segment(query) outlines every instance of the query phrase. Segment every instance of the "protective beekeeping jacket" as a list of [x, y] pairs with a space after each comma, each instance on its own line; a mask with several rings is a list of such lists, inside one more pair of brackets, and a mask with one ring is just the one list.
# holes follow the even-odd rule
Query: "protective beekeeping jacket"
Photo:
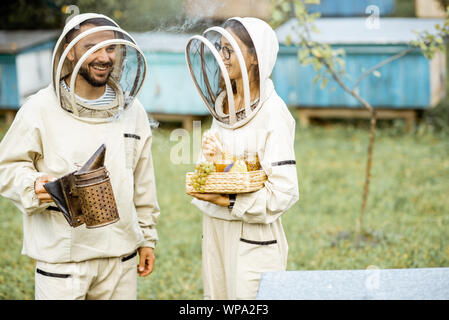
[[[236, 122], [232, 124], [228, 121], [230, 117], [225, 115], [221, 117], [223, 98], [225, 91], [216, 90], [216, 97], [211, 99], [207, 87], [214, 87], [211, 75], [205, 76], [193, 76], [196, 83], [205, 88], [201, 93], [208, 106], [214, 105], [211, 112], [214, 116], [211, 130], [219, 133], [222, 142], [227, 149], [236, 156], [246, 151], [250, 153], [257, 152], [263, 169], [268, 177], [265, 187], [258, 191], [251, 193], [238, 195], [232, 212], [227, 209], [204, 201], [194, 200], [195, 204], [205, 213], [214, 217], [227, 220], [241, 219], [250, 223], [270, 223], [275, 220], [298, 200], [298, 187], [294, 151], [295, 121], [282, 99], [276, 93], [270, 76], [276, 60], [278, 49], [278, 41], [272, 29], [261, 20], [253, 18], [235, 18], [243, 24], [251, 37], [257, 54], [260, 76], [260, 96], [257, 102], [251, 106], [247, 116], [243, 115], [246, 110], [241, 111], [241, 121], [237, 110]], [[207, 38], [207, 34], [217, 32], [213, 29], [205, 32], [205, 38], [189, 44], [200, 48]], [[191, 49], [186, 52], [190, 57], [192, 68], [196, 67], [193, 61], [196, 53]], [[212, 83], [210, 86], [199, 82], [204, 82], [205, 77]], [[201, 75], [202, 71], [191, 70]], [[234, 53], [239, 49], [234, 47]], [[209, 103], [208, 99], [216, 101]]]
[[[203, 222], [203, 274], [205, 299], [254, 299], [260, 272], [282, 270], [286, 268], [287, 251], [288, 247], [280, 218], [299, 198], [297, 175], [294, 147], [295, 129], [295, 121], [282, 99], [276, 93], [270, 76], [276, 60], [278, 49], [278, 42], [274, 31], [264, 21], [254, 18], [232, 18], [241, 22], [252, 39], [257, 57], [259, 69], [260, 85], [260, 97], [250, 99], [247, 70], [239, 48], [229, 32], [219, 27], [208, 28], [201, 36], [194, 36], [187, 45], [186, 56], [193, 80], [213, 118], [211, 131], [218, 132], [225, 149], [234, 155], [257, 153], [262, 167], [268, 178], [263, 188], [255, 192], [237, 195], [235, 203], [232, 209], [196, 199], [191, 202], [205, 214]], [[222, 49], [215, 44], [225, 38], [239, 59], [245, 95], [243, 109], [237, 109], [234, 104], [232, 87], [224, 61], [216, 48]], [[227, 98], [229, 113], [224, 112], [223, 102]]]
[[[51, 263], [74, 262], [103, 257], [117, 257], [132, 252], [141, 246], [154, 247], [158, 239], [157, 232], [155, 228], [159, 214], [151, 153], [152, 134], [147, 115], [141, 103], [135, 98], [143, 83], [147, 69], [145, 59], [132, 37], [106, 16], [95, 14], [81, 14], [68, 22], [54, 49], [52, 64], [52, 83], [29, 98], [19, 110], [15, 119], [0, 145], [0, 194], [12, 200], [23, 214], [23, 246], [22, 253], [35, 259]], [[61, 212], [52, 209], [54, 203], [40, 203], [34, 190], [34, 183], [39, 176], [50, 175], [57, 178], [79, 169], [103, 142], [106, 146], [105, 166], [108, 170], [120, 217], [119, 221], [103, 227], [88, 230], [84, 224], [74, 229], [69, 225]], [[115, 63], [107, 84], [115, 93], [115, 97], [106, 105], [91, 105], [73, 93], [76, 75], [82, 64], [93, 52], [108, 46], [115, 51]], [[67, 53], [75, 44], [86, 36], [105, 31], [114, 34], [111, 39], [95, 44], [82, 56], [74, 66], [67, 59]], [[92, 18], [103, 18], [111, 22], [112, 26], [105, 26], [88, 28], [76, 36], [65, 49], [64, 42], [65, 34], [83, 21]], [[71, 81], [62, 86], [61, 81], [71, 73]]]

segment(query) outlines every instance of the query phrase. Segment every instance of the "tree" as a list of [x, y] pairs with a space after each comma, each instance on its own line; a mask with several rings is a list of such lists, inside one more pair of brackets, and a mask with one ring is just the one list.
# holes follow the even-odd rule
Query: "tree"
[[330, 78], [334, 79], [339, 86], [347, 93], [354, 97], [370, 114], [370, 133], [361, 208], [356, 224], [355, 231], [358, 239], [365, 232], [363, 225], [363, 218], [365, 213], [371, 177], [372, 158], [375, 138], [376, 116], [376, 111], [369, 102], [360, 95], [358, 86], [363, 79], [371, 74], [379, 76], [378, 69], [412, 52], [421, 50], [426, 58], [431, 59], [438, 50], [443, 50], [449, 36], [449, 6], [446, 10], [447, 14], [444, 24], [435, 26], [435, 32], [424, 31], [416, 34], [416, 39], [410, 43], [410, 47], [369, 68], [361, 74], [351, 87], [343, 83], [343, 78], [346, 74], [345, 67], [346, 63], [344, 59], [345, 54], [344, 49], [333, 50], [330, 45], [314, 41], [311, 34], [319, 31], [314, 24], [315, 19], [320, 17], [319, 13], [308, 14], [306, 5], [313, 4], [320, 4], [320, 0], [271, 0], [273, 9], [271, 23], [275, 28], [293, 16], [297, 21], [297, 26], [293, 31], [297, 39], [294, 44], [291, 35], [287, 38], [287, 45], [294, 45], [298, 47], [298, 60], [303, 65], [312, 64], [317, 74], [314, 81], [317, 85], [321, 80], [321, 89], [326, 86]]
[[444, 9], [446, 9], [449, 5], [449, 0], [438, 0], [440, 4], [440, 6]]
[[130, 31], [145, 31], [157, 29], [165, 29], [172, 26], [184, 23], [183, 0], [129, 0], [125, 1], [117, 0], [18, 0], [5, 0], [0, 3], [0, 29], [5, 30], [56, 29], [61, 29], [69, 17], [75, 14], [91, 12], [100, 13], [110, 17], [116, 21], [123, 29]]
[[57, 5], [51, 1], [39, 0], [26, 1], [22, 0], [18, 1], [7, 0], [0, 3], [0, 30], [15, 30], [38, 29], [53, 29], [61, 27], [63, 22], [63, 15]]

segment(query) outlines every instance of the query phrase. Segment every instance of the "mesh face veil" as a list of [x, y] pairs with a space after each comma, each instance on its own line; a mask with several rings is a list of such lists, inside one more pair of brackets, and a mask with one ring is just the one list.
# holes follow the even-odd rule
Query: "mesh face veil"
[[254, 92], [250, 92], [250, 76], [248, 70], [249, 55], [255, 55], [254, 47], [250, 48], [245, 45], [231, 29], [216, 26], [208, 29], [201, 35], [196, 35], [190, 38], [186, 47], [186, 61], [194, 83], [211, 115], [223, 126], [233, 128], [244, 124], [249, 121], [259, 103], [259, 98], [254, 94], [261, 91], [252, 88]]
[[[132, 102], [142, 87], [147, 71], [147, 65], [144, 55], [132, 37], [108, 17], [95, 14], [83, 14], [69, 21], [58, 41], [54, 50], [52, 64], [53, 78], [53, 85], [62, 108], [76, 116], [112, 120], [118, 117]], [[75, 94], [78, 81], [85, 81], [95, 87], [109, 86], [115, 93], [114, 98], [93, 104]], [[68, 33], [75, 29], [76, 31], [70, 42], [65, 41]], [[103, 22], [98, 26], [95, 21], [91, 23], [92, 19], [99, 19]], [[85, 21], [84, 25], [78, 26]]]

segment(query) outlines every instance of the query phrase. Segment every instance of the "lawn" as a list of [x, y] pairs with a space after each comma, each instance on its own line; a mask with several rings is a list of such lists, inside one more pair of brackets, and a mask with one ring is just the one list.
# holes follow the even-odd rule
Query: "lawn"
[[[297, 127], [295, 144], [300, 192], [300, 200], [282, 217], [289, 243], [288, 270], [365, 269], [370, 266], [386, 269], [395, 268], [449, 267], [449, 141], [446, 136], [426, 130], [416, 130], [410, 133], [405, 132], [401, 120], [379, 125], [376, 136], [371, 188], [363, 227], [369, 235], [364, 242], [355, 242], [351, 234], [355, 227], [355, 221], [360, 211], [368, 135], [367, 123], [362, 121], [326, 122], [306, 128]], [[139, 278], [138, 297], [142, 299], [202, 299], [201, 266], [201, 213], [190, 204], [190, 199], [184, 192], [184, 174], [194, 166], [188, 164], [178, 165], [170, 164], [170, 150], [178, 142], [169, 140], [173, 128], [162, 127], [154, 130], [153, 153], [161, 214], [158, 228], [160, 240], [156, 250], [157, 261], [153, 274], [146, 278]], [[0, 197], [0, 299], [34, 299], [34, 261], [20, 254], [22, 242], [21, 213], [6, 199]], [[7, 128], [1, 128], [2, 135]]]

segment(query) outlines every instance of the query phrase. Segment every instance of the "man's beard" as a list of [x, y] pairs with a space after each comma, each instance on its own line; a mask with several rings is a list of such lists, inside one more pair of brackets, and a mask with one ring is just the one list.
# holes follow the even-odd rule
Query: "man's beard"
[[[78, 74], [82, 76], [91, 86], [96, 87], [101, 87], [105, 85], [106, 85], [112, 72], [112, 68], [111, 70], [105, 79], [106, 80], [97, 80], [93, 77], [89, 73], [88, 69], [83, 66], [81, 66], [79, 70]], [[102, 65], [100, 66], [108, 67], [112, 67], [112, 63], [104, 63], [106, 64], [101, 64]], [[101, 65], [99, 64], [97, 64], [97, 65]]]

